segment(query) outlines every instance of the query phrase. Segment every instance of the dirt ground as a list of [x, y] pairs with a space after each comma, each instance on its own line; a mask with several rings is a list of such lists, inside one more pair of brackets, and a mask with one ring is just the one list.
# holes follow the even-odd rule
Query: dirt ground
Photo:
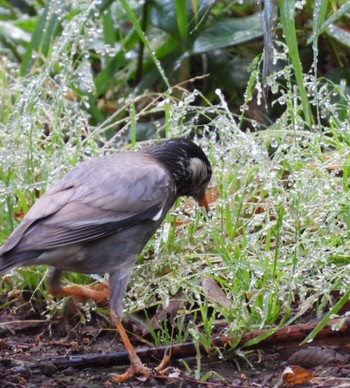
[[[17, 315], [13, 315], [9, 309], [4, 308], [0, 313], [0, 387], [52, 388], [57, 387], [109, 387], [114, 385], [107, 376], [112, 373], [122, 373], [127, 367], [127, 360], [117, 364], [106, 357], [113, 352], [123, 351], [123, 347], [116, 332], [111, 329], [106, 319], [92, 321], [84, 324], [65, 320], [50, 322], [34, 317], [23, 319]], [[247, 351], [230, 356], [230, 360], [221, 360], [214, 356], [201, 355], [200, 367], [195, 357], [186, 358], [182, 360], [172, 359], [170, 363], [171, 368], [169, 376], [161, 378], [135, 378], [119, 386], [132, 387], [155, 387], [159, 386], [176, 387], [279, 387], [286, 386], [319, 387], [350, 387], [350, 366], [348, 344], [330, 346], [316, 347], [300, 350], [294, 347], [272, 347], [261, 350]], [[90, 355], [102, 358], [102, 366], [94, 361], [87, 367], [83, 359], [78, 367], [72, 364], [73, 357], [86, 357]], [[159, 361], [142, 359], [148, 366], [155, 367]], [[205, 377], [205, 381], [197, 380], [198, 374]], [[141, 345], [133, 337], [135, 346]]]

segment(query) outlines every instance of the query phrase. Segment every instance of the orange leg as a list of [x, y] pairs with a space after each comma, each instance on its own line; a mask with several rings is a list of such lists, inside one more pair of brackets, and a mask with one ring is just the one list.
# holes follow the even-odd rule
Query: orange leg
[[103, 283], [99, 283], [96, 287], [92, 286], [78, 286], [78, 285], [55, 288], [50, 288], [50, 293], [54, 296], [71, 296], [76, 297], [83, 300], [90, 299], [102, 304], [107, 304], [110, 296], [110, 291], [108, 286]]
[[[121, 383], [126, 381], [137, 375], [142, 375], [148, 378], [152, 376], [152, 370], [143, 365], [130, 341], [128, 336], [121, 322], [119, 315], [112, 310], [110, 312], [112, 320], [118, 332], [129, 357], [130, 365], [126, 372], [120, 375], [114, 374], [110, 375], [111, 380], [117, 383]], [[98, 302], [106, 301], [109, 300], [110, 294], [109, 286], [104, 285], [102, 290], [100, 286], [97, 290], [90, 287], [77, 285], [73, 286], [61, 287], [56, 285], [50, 288], [50, 292], [55, 296], [61, 295], [62, 296], [72, 296], [85, 299], [92, 299]], [[164, 371], [171, 357], [169, 354], [165, 354], [164, 358], [158, 366], [154, 370], [155, 372], [159, 373], [166, 372]]]
[[117, 383], [120, 383], [128, 380], [134, 376], [139, 374], [143, 375], [148, 378], [152, 375], [152, 371], [148, 368], [143, 365], [140, 359], [137, 355], [122, 324], [118, 315], [111, 311], [111, 317], [119, 334], [125, 348], [129, 356], [130, 366], [126, 372], [120, 375], [113, 374], [110, 376], [113, 381]]
[[[130, 362], [130, 366], [125, 373], [119, 375], [115, 374], [111, 374], [110, 377], [113, 381], [117, 383], [121, 383], [126, 381], [130, 379], [136, 375], [142, 375], [148, 378], [152, 376], [152, 370], [143, 365], [134, 348], [131, 343], [118, 315], [113, 311], [111, 311], [111, 317], [119, 334], [125, 348], [128, 354]], [[164, 370], [164, 369], [170, 360], [170, 355], [166, 354], [161, 362], [158, 367], [155, 368], [155, 371], [159, 373]]]

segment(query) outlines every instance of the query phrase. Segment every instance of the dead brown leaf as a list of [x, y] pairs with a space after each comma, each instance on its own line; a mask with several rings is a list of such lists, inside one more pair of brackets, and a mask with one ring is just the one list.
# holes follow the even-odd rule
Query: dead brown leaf
[[166, 308], [162, 308], [158, 309], [156, 313], [151, 320], [151, 324], [154, 330], [155, 329], [159, 329], [160, 327], [160, 323], [167, 319], [171, 326], [174, 326], [174, 322], [179, 310], [185, 299], [182, 293], [181, 293], [170, 299], [168, 304]]
[[299, 366], [295, 365], [294, 366], [290, 366], [286, 367], [282, 374], [282, 378], [284, 386], [285, 385], [290, 385], [290, 386], [303, 384], [309, 381], [312, 377], [312, 373], [305, 369]]
[[229, 307], [230, 306], [230, 302], [226, 295], [215, 280], [213, 278], [209, 277], [204, 277], [202, 284], [203, 291], [206, 297], [213, 302], [220, 305], [221, 306], [225, 307]]
[[307, 347], [309, 348], [299, 350], [291, 355], [288, 360], [290, 364], [295, 364], [299, 365], [303, 367], [314, 367], [320, 365], [324, 365], [328, 364], [332, 362], [341, 362], [345, 363], [348, 361], [348, 357], [341, 354], [334, 349], [327, 347]]

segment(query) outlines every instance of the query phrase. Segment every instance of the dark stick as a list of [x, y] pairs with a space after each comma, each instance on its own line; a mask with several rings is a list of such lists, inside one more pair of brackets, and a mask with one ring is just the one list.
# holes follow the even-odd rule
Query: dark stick
[[[267, 334], [268, 330], [261, 330], [248, 333], [244, 335], [237, 346], [252, 349], [259, 349], [274, 345], [283, 346], [295, 346], [301, 343], [313, 329], [317, 326], [318, 322], [301, 325], [295, 325], [278, 329], [271, 335], [257, 343], [247, 344], [250, 341], [258, 337]], [[96, 354], [80, 356], [69, 356], [47, 357], [42, 358], [38, 361], [43, 362], [51, 361], [55, 366], [68, 366], [80, 368], [103, 366], [121, 365], [128, 362], [128, 355], [126, 351], [120, 352], [113, 352], [106, 354]], [[192, 341], [187, 343], [156, 347], [144, 347], [136, 349], [138, 356], [142, 359], [153, 359], [162, 360], [165, 351], [170, 351], [173, 359], [190, 357], [196, 355], [196, 349]], [[324, 344], [328, 339], [334, 342], [339, 338], [343, 343], [345, 339], [350, 337], [350, 317], [344, 321], [340, 330], [336, 331], [332, 328], [333, 325], [339, 323], [339, 319], [331, 320], [318, 334], [316, 339], [307, 346]], [[211, 340], [213, 346], [222, 348], [232, 343], [232, 337], [222, 335]], [[200, 344], [200, 351], [205, 354], [205, 348]]]

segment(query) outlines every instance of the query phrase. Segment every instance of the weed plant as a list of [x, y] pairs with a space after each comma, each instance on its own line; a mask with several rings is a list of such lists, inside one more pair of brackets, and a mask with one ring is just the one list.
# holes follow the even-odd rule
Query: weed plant
[[[251, 76], [241, 115], [233, 115], [229, 110], [223, 94], [217, 89], [217, 103], [212, 104], [197, 90], [190, 92], [183, 90], [180, 97], [169, 90], [165, 93], [124, 98], [120, 110], [131, 112], [128, 117], [120, 118], [119, 111], [98, 126], [91, 125], [84, 106], [89, 100], [68, 98], [73, 78], [81, 76], [74, 66], [75, 51], [70, 48], [90, 36], [82, 26], [91, 11], [87, 9], [65, 26], [68, 32], [54, 43], [51, 52], [36, 71], [20, 78], [13, 62], [4, 59], [0, 66], [0, 243], [3, 243], [37, 197], [72, 166], [84, 159], [101, 154], [119, 151], [128, 144], [128, 132], [132, 134], [139, 119], [161, 112], [165, 120], [156, 122], [158, 138], [161, 133], [169, 137], [194, 135], [195, 141], [203, 147], [213, 166], [218, 199], [212, 203], [210, 215], [205, 217], [191, 200], [181, 199], [171, 211], [140, 257], [134, 270], [125, 300], [125, 311], [130, 314], [153, 307], [166, 310], [171, 299], [181, 294], [184, 300], [177, 314], [178, 333], [172, 337], [165, 327], [158, 331], [150, 330], [156, 343], [191, 340], [211, 351], [210, 339], [217, 319], [226, 320], [225, 331], [234, 338], [233, 349], [245, 332], [257, 329], [271, 329], [299, 322], [306, 314], [321, 317], [328, 311], [336, 315], [347, 300], [350, 280], [349, 262], [350, 258], [349, 155], [350, 101], [345, 88], [317, 78], [313, 73], [302, 74], [308, 105], [318, 113], [311, 126], [304, 116], [305, 95], [301, 97], [292, 80], [292, 68], [287, 59], [288, 49], [281, 50], [282, 66], [270, 81], [273, 103], [281, 107], [283, 112], [278, 120], [262, 130], [256, 131], [256, 122], [248, 121], [248, 131], [242, 132], [241, 127], [249, 101], [255, 92], [262, 104], [259, 58], [252, 63]], [[48, 319], [63, 313], [64, 303], [49, 299], [45, 286], [46, 266], [14, 269], [0, 279], [1, 294], [5, 295], [14, 289], [33, 291], [29, 304]], [[206, 276], [214, 279], [225, 294], [229, 303], [224, 306], [207, 298], [201, 283]], [[96, 277], [70, 274], [67, 282], [88, 283]], [[143, 98], [153, 102], [137, 112], [135, 106]], [[117, 126], [122, 130], [107, 139], [106, 132]], [[86, 305], [83, 316], [89, 318], [91, 305]], [[80, 55], [86, 55], [88, 48], [81, 44]], [[133, 136], [132, 146], [140, 147]], [[176, 227], [175, 218], [183, 222]], [[336, 299], [339, 293], [345, 297]]]

